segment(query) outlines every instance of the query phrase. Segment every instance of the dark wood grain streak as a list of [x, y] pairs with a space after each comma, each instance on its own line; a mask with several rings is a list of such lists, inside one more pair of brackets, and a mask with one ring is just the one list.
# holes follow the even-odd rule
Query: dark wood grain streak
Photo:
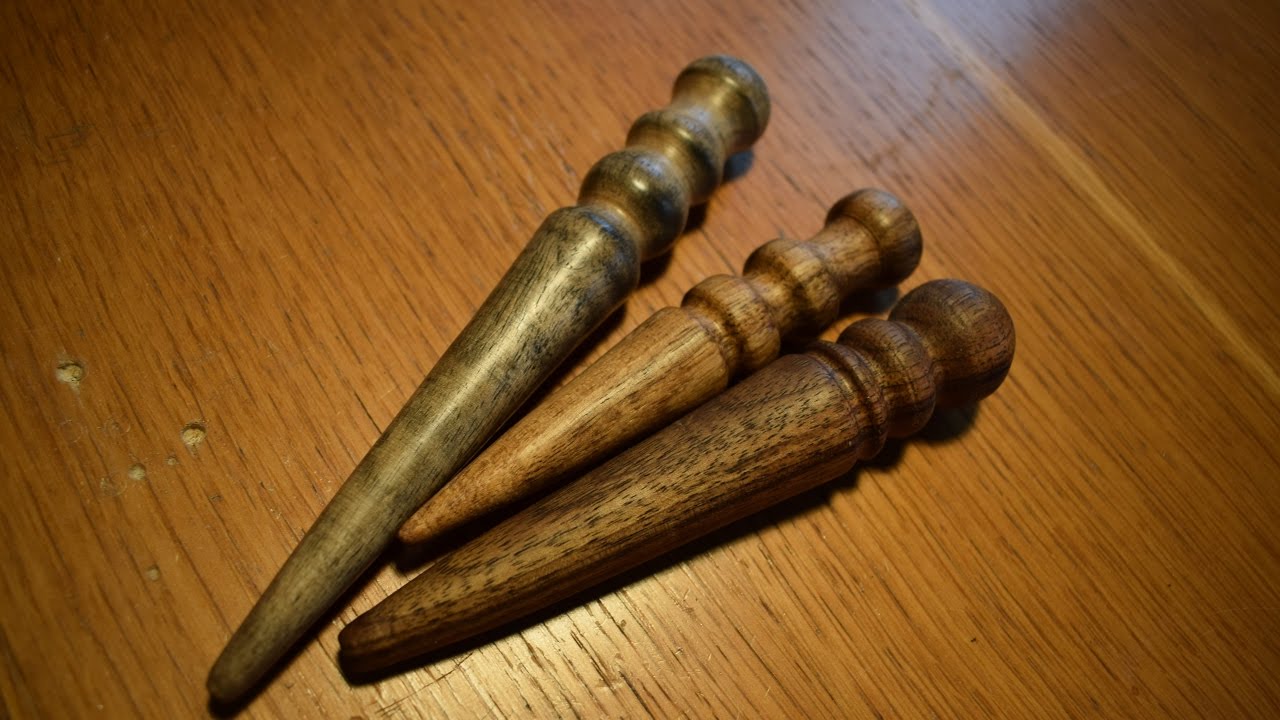
[[838, 343], [820, 343], [806, 354], [785, 356], [638, 445], [440, 559], [403, 588], [346, 627], [340, 635], [344, 665], [361, 672], [377, 670], [498, 627], [568, 597], [716, 529], [846, 473], [856, 460], [875, 456], [889, 437], [905, 437], [923, 428], [937, 406], [955, 408], [993, 393], [1009, 372], [1015, 347], [1013, 323], [1001, 302], [987, 292], [961, 281], [932, 281], [905, 295], [888, 320], [864, 319], [844, 330]]

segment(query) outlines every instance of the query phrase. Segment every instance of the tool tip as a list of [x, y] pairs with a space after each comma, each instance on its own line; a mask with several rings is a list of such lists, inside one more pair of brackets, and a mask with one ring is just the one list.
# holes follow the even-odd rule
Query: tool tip
[[253, 683], [246, 673], [235, 670], [227, 660], [227, 655], [225, 652], [215, 664], [208, 676], [206, 682], [206, 687], [211, 698], [215, 704], [224, 705], [238, 702], [251, 688]]
[[399, 633], [388, 632], [386, 624], [380, 621], [380, 607], [376, 606], [372, 610], [358, 617], [339, 632], [339, 661], [344, 671], [353, 676], [368, 675], [411, 657], [413, 653], [405, 654]]
[[497, 480], [483, 472], [473, 473], [469, 467], [457, 475], [408, 519], [397, 532], [398, 541], [408, 545], [419, 544], [451, 533], [478, 517], [493, 510], [497, 505], [495, 499], [485, 494], [485, 490]]
[[426, 506], [411, 518], [396, 532], [398, 541], [407, 545], [415, 545], [431, 539], [441, 532], [436, 521], [436, 515], [427, 511]]

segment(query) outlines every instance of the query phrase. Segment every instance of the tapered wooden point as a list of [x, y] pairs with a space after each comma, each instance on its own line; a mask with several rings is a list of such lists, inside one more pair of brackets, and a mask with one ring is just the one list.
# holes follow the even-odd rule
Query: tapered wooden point
[[719, 55], [695, 61], [677, 77], [669, 106], [641, 117], [629, 133], [626, 148], [602, 158], [586, 175], [576, 205], [551, 212], [493, 292], [328, 505], [236, 632], [212, 669], [206, 686], [218, 701], [234, 701], [253, 687], [382, 552], [404, 520], [475, 454], [582, 339], [620, 304], [638, 282], [640, 261], [666, 251], [684, 227], [691, 203], [703, 202], [720, 183], [726, 158], [754, 143], [768, 124], [770, 105], [765, 84], [746, 62]]
[[496, 628], [566, 598], [726, 524], [848, 472], [856, 460], [879, 453], [887, 437], [905, 435], [920, 429], [938, 404], [971, 402], [995, 390], [1010, 369], [1015, 347], [1013, 323], [1003, 305], [992, 294], [961, 281], [940, 281], [927, 284], [904, 297], [888, 320], [870, 319], [857, 322], [835, 343], [816, 343], [808, 353], [784, 356], [651, 437], [448, 554], [340, 633], [341, 660], [350, 670], [373, 671]]
[[450, 481], [405, 524], [398, 536], [409, 544], [433, 539], [550, 487], [692, 409], [724, 389], [734, 379], [760, 368], [776, 357], [785, 341], [802, 341], [816, 336], [837, 317], [842, 300], [852, 292], [896, 284], [915, 270], [922, 252], [921, 232], [913, 215], [895, 196], [882, 190], [864, 188], [841, 199], [828, 212], [823, 229], [807, 240], [778, 239], [760, 246], [748, 259], [742, 277], [714, 276], [690, 289], [681, 307], [660, 311], [564, 387], [550, 395]]

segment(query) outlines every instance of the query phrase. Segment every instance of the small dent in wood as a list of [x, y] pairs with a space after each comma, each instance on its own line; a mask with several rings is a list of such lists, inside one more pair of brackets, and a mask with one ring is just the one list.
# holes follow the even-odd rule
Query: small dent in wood
[[127, 471], [127, 475], [133, 482], [141, 482], [146, 480], [147, 474], [145, 466], [140, 463], [134, 463]]
[[109, 418], [103, 424], [99, 430], [107, 437], [120, 437], [128, 433], [131, 429], [131, 425], [122, 425], [117, 419]]
[[157, 565], [153, 564], [144, 571], [146, 579], [150, 581], [155, 582], [160, 579], [160, 572]]
[[68, 361], [58, 365], [55, 371], [56, 378], [73, 389], [78, 389], [80, 383], [83, 379], [85, 375], [85, 369], [80, 363], [73, 361]]
[[[205, 424], [198, 421], [193, 421], [184, 426], [181, 432], [182, 441], [187, 448], [193, 452], [205, 439], [207, 432]], [[173, 462], [169, 464], [176, 464], [176, 457]]]

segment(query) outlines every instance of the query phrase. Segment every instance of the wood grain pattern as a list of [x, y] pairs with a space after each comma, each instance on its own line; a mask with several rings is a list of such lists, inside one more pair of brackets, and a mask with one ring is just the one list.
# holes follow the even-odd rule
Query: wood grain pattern
[[343, 629], [339, 637], [344, 666], [363, 672], [380, 670], [510, 623], [638, 566], [717, 529], [847, 473], [856, 461], [876, 456], [890, 437], [901, 438], [922, 430], [936, 409], [972, 404], [992, 393], [1006, 377], [1015, 355], [1015, 332], [1010, 316], [998, 299], [981, 289], [958, 280], [936, 280], [913, 290], [896, 306], [888, 321], [868, 317], [842, 332], [838, 343], [818, 343], [804, 354], [788, 354], [638, 444], [432, 563], [422, 574]]
[[499, 510], [571, 479], [635, 441], [666, 425], [725, 389], [732, 380], [761, 368], [777, 356], [784, 342], [799, 343], [815, 338], [840, 312], [841, 303], [852, 293], [892, 287], [916, 269], [922, 250], [921, 232], [914, 218], [896, 197], [882, 190], [862, 189], [839, 200], [828, 213], [823, 229], [809, 240], [775, 239], [750, 253], [742, 276], [716, 275], [691, 287], [678, 308], [665, 308], [654, 314], [566, 385], [545, 398], [444, 485], [400, 528], [399, 539], [418, 543], [444, 535], [488, 515], [500, 518]]
[[337, 667], [337, 630], [406, 582], [409, 572], [384, 564], [354, 589], [246, 711], [248, 717], [948, 716], [1268, 717], [1280, 714], [1280, 550], [1277, 546], [1280, 318], [1280, 147], [1274, 140], [1280, 107], [1280, 9], [1272, 2], [937, 0], [790, 3], [742, 2], [417, 2], [82, 4], [19, 0], [0, 7], [0, 456], [0, 538], [11, 550], [0, 579], [0, 697], [12, 715], [189, 717], [205, 711], [204, 673], [321, 509], [483, 301], [543, 217], [574, 195], [590, 165], [618, 147], [635, 113], [666, 98], [671, 75], [690, 59], [718, 51], [744, 57], [769, 81], [775, 113], [747, 168], [735, 167], [706, 210], [567, 374], [710, 274], [736, 271], [758, 240], [804, 224], [847, 187], [882, 186], [903, 198], [930, 236], [917, 278], [964, 277], [998, 293], [1018, 325], [1018, 361], [1005, 385], [970, 418], [953, 416], [844, 480], [700, 542], [667, 563], [519, 633], [371, 684], [351, 685]]

